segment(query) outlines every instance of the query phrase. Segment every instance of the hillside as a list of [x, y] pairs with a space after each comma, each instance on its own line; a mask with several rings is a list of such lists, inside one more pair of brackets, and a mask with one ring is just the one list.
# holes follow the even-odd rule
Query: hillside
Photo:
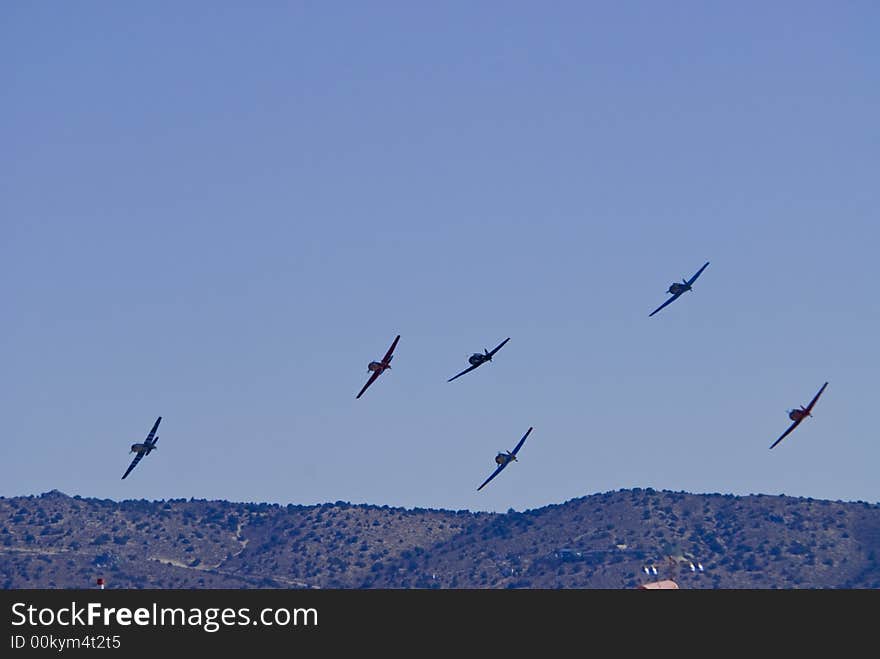
[[[4, 588], [90, 588], [102, 576], [110, 588], [629, 588], [660, 578], [674, 578], [682, 588], [880, 588], [880, 504], [818, 500], [783, 496], [696, 494], [636, 488], [587, 496], [539, 509], [501, 514], [337, 503], [305, 506], [198, 500], [120, 501], [71, 497], [56, 491], [36, 496], [0, 498], [0, 584]], [[678, 545], [704, 567], [702, 572], [660, 561], [666, 544]], [[646, 575], [642, 567], [654, 559], [660, 576]]]

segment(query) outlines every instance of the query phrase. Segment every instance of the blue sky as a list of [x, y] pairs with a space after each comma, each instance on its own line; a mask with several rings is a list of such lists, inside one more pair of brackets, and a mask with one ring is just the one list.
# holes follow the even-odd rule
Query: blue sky
[[[555, 2], [8, 3], [0, 7], [0, 230], [0, 272], [4, 294], [0, 390], [4, 423], [0, 496], [50, 491], [113, 499], [199, 498], [310, 504], [337, 500], [393, 506], [501, 511], [530, 509], [598, 492], [637, 487], [704, 493], [771, 494], [877, 502], [880, 443], [873, 413], [878, 401], [880, 136], [880, 8], [873, 2]], [[160, 414], [159, 449], [122, 482], [130, 443], [141, 441]], [[831, 383], [810, 418], [771, 452], [768, 447], [788, 425], [787, 409], [808, 402], [825, 380]], [[511, 449], [529, 426], [535, 428], [514, 464], [479, 493], [497, 451]], [[380, 357], [401, 333], [393, 366], [357, 401], [369, 361]], [[650, 319], [671, 284], [708, 262], [694, 289]], [[493, 362], [451, 383], [471, 354], [508, 338]]]

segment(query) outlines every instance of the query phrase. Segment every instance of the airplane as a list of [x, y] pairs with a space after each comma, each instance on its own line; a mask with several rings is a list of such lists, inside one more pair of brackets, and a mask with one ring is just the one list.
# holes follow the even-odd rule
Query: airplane
[[[679, 565], [687, 566], [691, 572], [703, 572], [704, 568], [692, 553], [684, 551], [679, 545], [675, 545], [668, 543], [664, 543], [662, 550], [662, 561], [667, 562], [671, 569]], [[642, 568], [646, 574], [658, 575], [658, 571], [656, 565], [656, 561], [651, 561]]]
[[495, 462], [499, 465], [496, 469], [476, 490], [479, 491], [494, 478], [511, 462], [517, 460], [516, 455], [520, 449], [533, 428], [531, 426], [512, 451], [504, 452], [499, 452], [495, 458]]
[[509, 336], [491, 351], [484, 349], [484, 353], [473, 353], [468, 359], [471, 366], [449, 379], [447, 382], [450, 382], [459, 377], [475, 369], [481, 365], [492, 360], [493, 355], [510, 340]]
[[777, 445], [803, 421], [807, 416], [812, 416], [811, 411], [816, 402], [827, 386], [829, 382], [825, 382], [809, 404], [805, 407], [802, 405], [798, 408], [789, 411], [788, 416], [794, 422], [785, 431], [770, 447], [770, 450]]
[[124, 480], [143, 457], [152, 451], [157, 450], [156, 443], [158, 439], [156, 432], [162, 418], [160, 415], [155, 422], [147, 437], [143, 443], [136, 443], [131, 445], [131, 452], [136, 453], [134, 458], [122, 477]]
[[673, 295], [650, 314], [649, 317], [657, 313], [662, 309], [680, 297], [684, 292], [692, 290], [692, 286], [695, 281], [709, 264], [707, 261], [689, 280], [682, 279], [682, 283], [675, 282], [671, 284], [667, 292]]
[[368, 364], [368, 371], [373, 373], [355, 398], [359, 399], [369, 386], [387, 369], [391, 368], [390, 363], [393, 357], [393, 352], [401, 336], [397, 335], [387, 352], [381, 361], [373, 361]]

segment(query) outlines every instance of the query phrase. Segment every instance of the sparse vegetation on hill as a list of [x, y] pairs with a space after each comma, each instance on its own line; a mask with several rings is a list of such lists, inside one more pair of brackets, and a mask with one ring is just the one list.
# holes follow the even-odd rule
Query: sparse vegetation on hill
[[[637, 488], [588, 496], [533, 510], [498, 514], [337, 503], [305, 506], [198, 500], [120, 501], [71, 497], [56, 491], [37, 496], [0, 498], [0, 584], [4, 588], [89, 588], [102, 576], [111, 588], [633, 588], [657, 578], [673, 578], [683, 588], [880, 588], [880, 504], [759, 495], [694, 494]], [[673, 543], [696, 557], [706, 570], [701, 572], [662, 563], [662, 546]], [[641, 568], [653, 559], [664, 575], [646, 575]]]

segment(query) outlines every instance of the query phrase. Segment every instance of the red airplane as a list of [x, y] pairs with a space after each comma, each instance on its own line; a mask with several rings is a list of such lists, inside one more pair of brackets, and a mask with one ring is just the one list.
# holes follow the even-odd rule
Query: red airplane
[[373, 361], [368, 364], [368, 371], [373, 373], [355, 398], [359, 399], [366, 390], [378, 377], [385, 370], [391, 368], [390, 363], [393, 357], [393, 352], [401, 336], [397, 335], [387, 352], [381, 361]]
[[771, 450], [774, 447], [786, 437], [790, 433], [808, 416], [812, 416], [811, 411], [820, 396], [828, 385], [828, 382], [825, 382], [816, 395], [806, 407], [802, 406], [798, 408], [789, 411], [789, 418], [794, 421], [789, 427], [770, 447]]

